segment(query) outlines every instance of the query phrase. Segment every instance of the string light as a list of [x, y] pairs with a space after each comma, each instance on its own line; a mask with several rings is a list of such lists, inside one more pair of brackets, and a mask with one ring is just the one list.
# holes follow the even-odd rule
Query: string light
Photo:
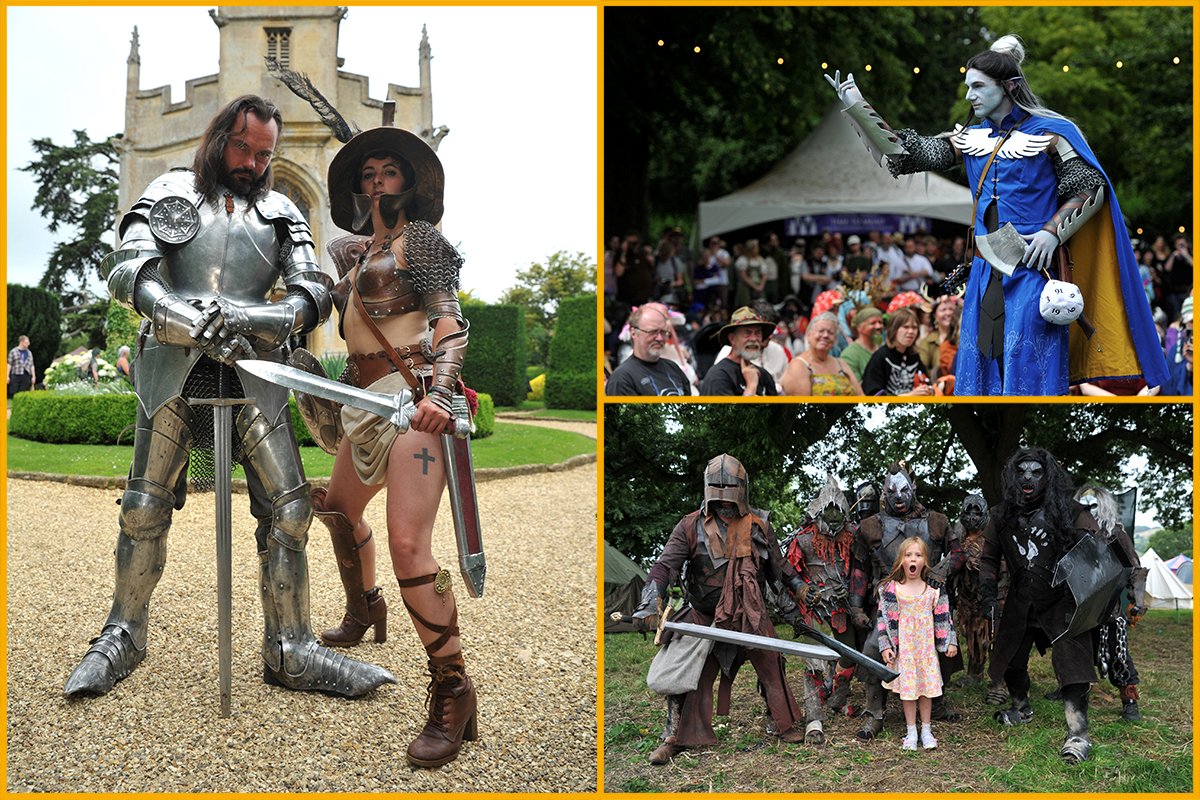
[[784, 64], [784, 60], [782, 57], [777, 59], [777, 63], [778, 65], [782, 65]]
[[1064, 65], [1062, 69], [1063, 72], [1065, 73], [1069, 72], [1070, 68], [1069, 65]]
[[1116, 66], [1118, 69], [1123, 68], [1123, 62], [1121, 61], [1116, 61]]
[[660, 47], [665, 45], [664, 40], [660, 39], [659, 39], [657, 43]]
[[866, 65], [865, 66], [865, 71], [870, 72], [872, 69], [872, 65], [868, 64]]
[[821, 67], [822, 70], [825, 70], [829, 68], [828, 62], [822, 62]]
[[1178, 57], [1174, 57], [1173, 60], [1173, 64], [1178, 65], [1180, 62], [1180, 58]]
[[1178, 232], [1182, 234], [1186, 232], [1186, 230], [1185, 226], [1179, 226], [1178, 228]]
[[696, 53], [700, 53], [701, 49], [700, 46], [695, 46], [694, 48], [694, 52]]
[[918, 67], [914, 67], [913, 70], [914, 74], [919, 74], [920, 72], [920, 68]]

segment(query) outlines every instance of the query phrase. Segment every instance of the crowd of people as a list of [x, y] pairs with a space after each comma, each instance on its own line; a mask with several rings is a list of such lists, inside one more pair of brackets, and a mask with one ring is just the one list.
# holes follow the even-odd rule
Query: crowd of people
[[[1001, 501], [990, 509], [980, 495], [966, 495], [956, 522], [920, 503], [915, 469], [904, 460], [892, 462], [880, 485], [867, 480], [846, 494], [831, 475], [807, 508], [801, 526], [780, 542], [766, 512], [750, 506], [750, 477], [738, 459], [723, 453], [707, 463], [702, 507], [681, 518], [647, 577], [639, 607], [626, 619], [642, 631], [657, 631], [658, 650], [647, 677], [648, 688], [665, 697], [667, 711], [661, 746], [650, 755], [651, 764], [668, 764], [683, 748], [714, 743], [712, 683], [721, 675], [719, 714], [729, 714], [729, 689], [740, 665], [749, 660], [757, 674], [775, 735], [787, 743], [823, 744], [827, 714], [858, 714], [863, 721], [854, 738], [871, 743], [884, 729], [887, 696], [898, 694], [905, 721], [904, 750], [936, 749], [932, 720], [954, 723], [963, 719], [946, 701], [945, 688], [970, 656], [964, 686], [989, 678], [986, 703], [1004, 707], [993, 715], [999, 725], [1016, 726], [1031, 721], [1029, 658], [1033, 644], [1050, 654], [1067, 729], [1060, 755], [1070, 765], [1089, 756], [1088, 695], [1098, 672], [1120, 691], [1122, 720], [1140, 720], [1137, 670], [1128, 651], [1127, 625], [1146, 612], [1145, 579], [1111, 493], [1099, 486], [1076, 487], [1053, 455], [1040, 448], [1019, 448], [1008, 457], [1001, 476]], [[835, 650], [797, 660], [800, 669], [787, 674], [770, 609], [804, 635], [816, 635]], [[1106, 567], [1078, 566], [1067, 556], [1085, 542], [1111, 553], [1106, 581], [1094, 580]], [[740, 641], [660, 624], [668, 619], [741, 633]], [[865, 702], [857, 711], [848, 704], [850, 684], [855, 677], [864, 684]], [[683, 583], [684, 604], [676, 613], [665, 611], [674, 583]], [[1112, 596], [1113, 584], [1129, 589], [1128, 607]], [[1064, 572], [1072, 589], [1049, 577]]]
[[[826, 231], [818, 236], [796, 238], [785, 252], [775, 231], [731, 245], [719, 236], [711, 236], [699, 252], [686, 245], [682, 228], [668, 227], [655, 246], [645, 244], [637, 233], [611, 237], [605, 256], [605, 376], [620, 370], [620, 381], [606, 386], [607, 395], [787, 395], [952, 396], [964, 303], [959, 293], [939, 295], [938, 287], [958, 266], [969, 263], [964, 236], [944, 241], [926, 233], [906, 234], [872, 230], [863, 236]], [[1192, 395], [1192, 258], [1187, 237], [1180, 234], [1171, 249], [1162, 235], [1148, 242], [1133, 240], [1143, 286], [1153, 312], [1159, 343], [1167, 359], [1170, 381], [1150, 387], [1140, 375], [1072, 385], [1072, 395]], [[635, 387], [628, 383], [626, 363], [632, 355], [640, 377], [659, 359], [671, 361], [688, 380], [643, 380]], [[652, 311], [663, 344], [640, 354], [634, 310]], [[750, 337], [748, 353], [730, 341]], [[722, 379], [707, 381], [708, 372], [718, 365]], [[734, 372], [746, 377], [742, 380], [727, 380]]]

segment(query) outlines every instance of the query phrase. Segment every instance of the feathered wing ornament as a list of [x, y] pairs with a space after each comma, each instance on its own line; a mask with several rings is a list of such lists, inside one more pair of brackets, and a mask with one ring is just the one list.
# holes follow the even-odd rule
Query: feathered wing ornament
[[360, 131], [356, 125], [352, 127], [313, 85], [307, 75], [281, 67], [275, 59], [268, 56], [265, 60], [268, 72], [273, 77], [281, 81], [295, 94], [308, 102], [318, 114], [325, 125], [330, 128], [337, 139], [344, 144]]

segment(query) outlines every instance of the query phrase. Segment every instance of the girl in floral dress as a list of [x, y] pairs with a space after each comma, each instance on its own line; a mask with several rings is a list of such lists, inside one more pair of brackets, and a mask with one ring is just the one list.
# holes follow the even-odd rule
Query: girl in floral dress
[[922, 724], [919, 743], [927, 750], [937, 748], [930, 726], [931, 698], [943, 694], [937, 651], [952, 657], [957, 653], [957, 639], [952, 624], [947, 594], [939, 584], [925, 582], [929, 570], [927, 545], [921, 538], [911, 537], [901, 544], [894, 567], [880, 591], [880, 609], [878, 624], [880, 652], [885, 663], [900, 673], [899, 677], [883, 686], [901, 696], [907, 725], [907, 733], [901, 745], [904, 750], [918, 749], [916, 718], [919, 710]]

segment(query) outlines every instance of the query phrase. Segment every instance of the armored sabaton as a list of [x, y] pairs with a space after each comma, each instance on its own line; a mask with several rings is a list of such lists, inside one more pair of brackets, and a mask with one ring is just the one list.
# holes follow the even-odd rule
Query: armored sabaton
[[[215, 394], [221, 367], [246, 357], [282, 361], [289, 337], [315, 329], [331, 313], [331, 282], [316, 262], [309, 227], [294, 204], [274, 191], [254, 204], [219, 186], [216, 203], [205, 203], [195, 189], [193, 172], [180, 170], [158, 177], [120, 222], [121, 246], [102, 264], [113, 299], [145, 318], [139, 330], [135, 391], [139, 400], [132, 470], [121, 504], [113, 607], [103, 631], [66, 683], [65, 693], [105, 693], [145, 658], [150, 599], [166, 561], [166, 537], [173, 513], [186, 499], [188, 462], [193, 448], [201, 448], [212, 430], [211, 411], [204, 415], [187, 401]], [[230, 397], [253, 397], [257, 402], [240, 408], [233, 425], [233, 453], [245, 466], [255, 516], [265, 625], [262, 649], [266, 679], [296, 689], [313, 689], [353, 696], [395, 679], [385, 670], [346, 658], [319, 647], [309, 625], [309, 581], [305, 549], [312, 510], [287, 407], [287, 389], [250, 378], [243, 387], [234, 370], [227, 370]], [[219, 310], [226, 330], [206, 340], [200, 332]], [[288, 292], [283, 301], [269, 302], [275, 286], [281, 279]]]

